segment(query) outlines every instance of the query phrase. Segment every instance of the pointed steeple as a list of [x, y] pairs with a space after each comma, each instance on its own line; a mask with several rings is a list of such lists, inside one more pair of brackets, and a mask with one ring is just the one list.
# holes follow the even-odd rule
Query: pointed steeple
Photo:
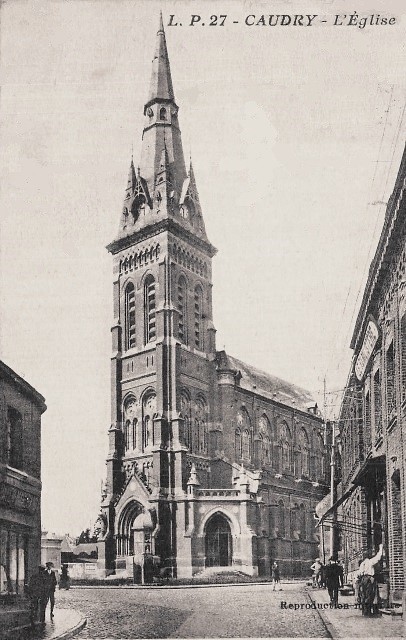
[[162, 11], [160, 14], [160, 23], [156, 38], [156, 44], [152, 67], [149, 95], [145, 109], [152, 103], [157, 100], [161, 101], [166, 100], [175, 101], [171, 76], [169, 59], [168, 55], [165, 35], [162, 16]]
[[171, 173], [173, 188], [179, 198], [186, 172], [180, 131], [178, 119], [178, 108], [175, 101], [163, 22], [161, 14], [159, 27], [156, 37], [155, 53], [152, 64], [152, 71], [149, 95], [143, 111], [147, 119], [144, 126], [140, 168], [142, 177], [147, 181], [150, 193], [155, 192], [157, 178], [160, 168], [162, 149], [166, 149], [168, 165]]
[[135, 170], [133, 160], [133, 158], [131, 158], [130, 168], [129, 171], [127, 184], [126, 191], [126, 197], [128, 197], [130, 193], [132, 193], [135, 187], [136, 179]]
[[207, 239], [203, 217], [193, 168], [191, 156], [188, 174], [184, 181], [179, 203], [181, 208], [181, 214], [186, 221], [190, 224], [196, 234], [202, 238]]
[[131, 162], [117, 241], [124, 241], [135, 233], [169, 218], [180, 225], [186, 232], [208, 244], [192, 162], [187, 173], [178, 118], [178, 107], [175, 101], [162, 14], [160, 20], [156, 38], [150, 87], [147, 101], [144, 106], [144, 126], [142, 136], [141, 156], [138, 170], [134, 169], [134, 162]]

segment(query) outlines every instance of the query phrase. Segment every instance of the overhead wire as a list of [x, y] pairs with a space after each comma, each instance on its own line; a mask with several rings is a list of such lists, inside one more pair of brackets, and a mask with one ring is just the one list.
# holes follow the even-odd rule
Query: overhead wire
[[[370, 240], [362, 274], [359, 285], [345, 339], [344, 345], [348, 343], [350, 331], [352, 330], [355, 314], [358, 307], [359, 297], [364, 285], [366, 273], [372, 258], [371, 254], [373, 246], [376, 242], [376, 238], [378, 222], [381, 217], [381, 207], [387, 204], [383, 200], [386, 194], [393, 163], [406, 110], [406, 101], [403, 101], [403, 108], [399, 113], [389, 149], [390, 158], [387, 162], [388, 166], [386, 173], [385, 184], [382, 191], [382, 197], [378, 202], [379, 206]], [[385, 137], [389, 116], [391, 112], [394, 87], [392, 84], [390, 94], [386, 115], [379, 146], [378, 155], [375, 166], [370, 191], [373, 192], [378, 172], [378, 167], [382, 161], [379, 159], [381, 154]], [[349, 288], [341, 317], [343, 319], [350, 293], [353, 286], [353, 280]], [[337, 363], [336, 368], [338, 370], [342, 362], [344, 355], [344, 347], [341, 356]], [[339, 403], [333, 405], [329, 402], [329, 409], [342, 405], [342, 396]], [[325, 376], [327, 376], [332, 358], [331, 355], [326, 371]], [[335, 393], [344, 393], [347, 387], [341, 390], [339, 390]], [[334, 392], [326, 392], [326, 395], [334, 395]], [[347, 375], [347, 386], [351, 372]], [[339, 334], [337, 330], [334, 342]], [[371, 203], [367, 203], [366, 210], [367, 210]]]

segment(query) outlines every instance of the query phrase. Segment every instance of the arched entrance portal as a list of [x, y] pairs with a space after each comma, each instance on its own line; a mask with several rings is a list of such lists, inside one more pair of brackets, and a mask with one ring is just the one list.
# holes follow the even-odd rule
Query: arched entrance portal
[[222, 515], [218, 513], [210, 519], [205, 528], [205, 541], [206, 563], [206, 567], [223, 566], [231, 566], [232, 562], [232, 539], [230, 526], [226, 518]]
[[137, 518], [142, 514], [144, 510], [141, 504], [136, 501], [130, 501], [124, 508], [119, 517], [116, 538], [116, 552], [117, 556], [133, 556], [135, 552], [134, 537], [133, 525]]

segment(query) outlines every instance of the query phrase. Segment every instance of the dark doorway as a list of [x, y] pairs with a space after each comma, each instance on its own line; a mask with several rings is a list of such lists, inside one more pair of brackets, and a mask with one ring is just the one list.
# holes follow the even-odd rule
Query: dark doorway
[[206, 567], [221, 566], [231, 566], [232, 562], [232, 545], [231, 530], [226, 518], [219, 514], [215, 514], [209, 521], [206, 527], [205, 541], [206, 553]]

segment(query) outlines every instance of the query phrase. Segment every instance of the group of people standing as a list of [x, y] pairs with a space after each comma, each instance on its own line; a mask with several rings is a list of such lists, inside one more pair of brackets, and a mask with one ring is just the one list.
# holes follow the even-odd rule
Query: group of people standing
[[[37, 622], [44, 623], [47, 605], [50, 603], [50, 617], [52, 621], [54, 616], [55, 596], [55, 592], [57, 584], [57, 580], [52, 562], [47, 562], [45, 566], [38, 566], [38, 572], [31, 576], [28, 585], [28, 594], [30, 598], [30, 610], [31, 624], [33, 625]], [[62, 570], [61, 582], [63, 578], [63, 568]]]
[[313, 587], [327, 588], [329, 595], [331, 605], [336, 608], [338, 605], [338, 594], [340, 587], [344, 587], [344, 574], [343, 567], [339, 562], [337, 558], [332, 556], [326, 565], [322, 564], [319, 558], [317, 558], [311, 567], [313, 574]]
[[[367, 552], [363, 560], [359, 562], [359, 566], [358, 570], [353, 577], [354, 581], [355, 599], [355, 605], [361, 609], [364, 616], [370, 616], [379, 615], [379, 596], [378, 585], [375, 573], [375, 565], [381, 560], [383, 552], [383, 545], [380, 543], [378, 552], [374, 555], [371, 551]], [[318, 557], [311, 567], [313, 574], [313, 587], [327, 588], [329, 594], [331, 607], [337, 608], [338, 604], [338, 595], [340, 588], [344, 588], [344, 574], [343, 567], [336, 557], [330, 557], [327, 565], [323, 565]]]

